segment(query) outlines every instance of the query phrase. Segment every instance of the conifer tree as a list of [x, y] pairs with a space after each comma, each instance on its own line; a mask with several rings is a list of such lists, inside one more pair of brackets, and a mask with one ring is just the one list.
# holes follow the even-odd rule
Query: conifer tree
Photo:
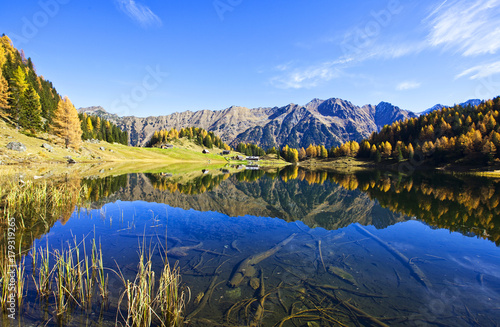
[[14, 69], [13, 76], [10, 82], [10, 91], [12, 95], [11, 102], [11, 113], [13, 117], [17, 124], [19, 124], [19, 116], [23, 106], [24, 98], [25, 93], [28, 88], [28, 83], [24, 71], [19, 65], [15, 71]]
[[7, 81], [4, 77], [1, 68], [0, 70], [0, 110], [6, 112], [8, 112], [10, 107], [9, 104], [10, 97], [10, 93], [9, 86]]
[[80, 146], [82, 133], [80, 121], [78, 117], [78, 113], [68, 97], [66, 96], [59, 101], [58, 107], [55, 113], [52, 127], [55, 134], [61, 137], [65, 140], [65, 145], [68, 149], [68, 147], [78, 148]]
[[41, 109], [40, 98], [34, 88], [30, 86], [25, 92], [22, 101], [21, 106], [21, 110], [19, 114], [19, 125], [33, 132], [41, 128]]
[[302, 160], [306, 158], [307, 154], [306, 155], [306, 150], [302, 147], [298, 150], [298, 154], [299, 160]]
[[86, 120], [87, 128], [90, 138], [91, 137], [93, 136], [93, 130], [94, 130], [91, 118], [89, 117], [87, 117], [87, 122]]
[[320, 147], [321, 153], [320, 151], [321, 158], [327, 158], [328, 156], [328, 152], [326, 148], [322, 145]]

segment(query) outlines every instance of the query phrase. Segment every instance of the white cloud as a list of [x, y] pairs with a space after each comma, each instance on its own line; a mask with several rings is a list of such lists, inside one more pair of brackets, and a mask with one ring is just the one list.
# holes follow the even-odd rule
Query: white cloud
[[[356, 29], [346, 32], [344, 39], [339, 44], [344, 55], [335, 61], [328, 61], [312, 66], [298, 68], [290, 62], [274, 68], [282, 74], [269, 80], [274, 87], [289, 89], [311, 88], [335, 78], [347, 76], [347, 63], [351, 66], [367, 61], [376, 59], [391, 60], [409, 56], [433, 49], [443, 49], [451, 54], [455, 53], [461, 56], [472, 56], [497, 54], [500, 50], [500, 0], [443, 0], [430, 9], [430, 13], [421, 21], [422, 25], [409, 36], [401, 33], [390, 36], [392, 29], [387, 29], [389, 36], [382, 34], [383, 29], [372, 38], [364, 39], [365, 43], [357, 44]], [[475, 66], [459, 74], [456, 78], [468, 75], [473, 79], [491, 75], [499, 72], [499, 61], [491, 64]], [[400, 91], [415, 89], [422, 85], [416, 81], [404, 81], [395, 87]], [[323, 42], [339, 42], [339, 37], [334, 37]]]
[[402, 82], [396, 86], [396, 90], [401, 91], [409, 90], [419, 88], [421, 84], [421, 83], [413, 81], [406, 81]]
[[495, 54], [500, 48], [500, 0], [477, 0], [473, 1], [461, 0], [456, 0], [452, 1], [446, 1], [433, 11], [424, 21], [429, 21], [429, 26], [430, 30], [427, 39], [429, 45], [434, 47], [441, 46], [446, 50], [453, 49], [465, 56], [479, 55], [488, 53]]
[[455, 77], [456, 79], [469, 75], [469, 78], [472, 80], [476, 79], [485, 78], [492, 75], [500, 73], [500, 61], [496, 61], [491, 63], [479, 65], [473, 67], [466, 70], [459, 74]]
[[277, 88], [286, 89], [293, 89], [310, 88], [315, 87], [322, 83], [329, 81], [342, 75], [342, 70], [340, 66], [352, 60], [349, 59], [343, 59], [329, 62], [326, 62], [313, 66], [292, 69], [289, 64], [276, 66], [276, 70], [283, 71], [283, 74], [271, 78], [270, 83]]
[[162, 25], [161, 19], [150, 10], [147, 6], [137, 3], [133, 0], [115, 0], [119, 7], [127, 16], [138, 23], [143, 27], [158, 27]]

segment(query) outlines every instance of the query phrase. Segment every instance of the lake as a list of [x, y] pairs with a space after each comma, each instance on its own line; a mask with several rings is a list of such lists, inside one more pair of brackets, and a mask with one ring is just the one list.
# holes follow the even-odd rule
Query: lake
[[192, 174], [148, 173], [101, 177], [69, 178], [62, 182], [83, 190], [64, 202], [64, 209], [48, 216], [41, 225], [32, 217], [16, 240], [25, 253], [36, 251], [60, 251], [72, 244], [91, 254], [92, 239], [99, 243], [109, 286], [109, 297], [84, 309], [78, 304], [69, 305], [63, 319], [56, 318], [55, 293], [49, 294], [45, 300], [36, 293], [40, 256], [34, 264], [30, 254], [25, 255], [26, 282], [23, 308], [15, 321], [3, 316], [3, 326], [87, 325], [102, 326], [125, 325], [123, 316], [128, 304], [123, 300], [124, 280], [133, 281], [138, 273], [140, 249], [149, 255], [156, 278], [160, 276], [165, 255], [171, 267], [178, 267], [186, 300], [184, 315], [193, 326], [499, 326], [500, 317], [500, 181], [475, 176], [442, 174], [427, 172], [407, 176], [377, 171], [346, 173], [302, 170], [295, 166], [279, 170], [226, 170], [198, 171]]

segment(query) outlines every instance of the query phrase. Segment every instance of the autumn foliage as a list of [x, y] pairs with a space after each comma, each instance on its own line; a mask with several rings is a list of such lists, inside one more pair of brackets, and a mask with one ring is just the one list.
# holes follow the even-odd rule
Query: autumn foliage
[[66, 148], [71, 147], [75, 149], [78, 149], [81, 143], [82, 130], [81, 129], [80, 122], [77, 111], [67, 96], [59, 102], [57, 110], [56, 110], [52, 126], [52, 129], [54, 133], [64, 139]]
[[[332, 148], [328, 151], [321, 146], [311, 145], [306, 149], [298, 149], [298, 160], [303, 160], [308, 158], [343, 157], [350, 157], [363, 158], [377, 162], [390, 159], [399, 161], [408, 160], [412, 161], [417, 155], [420, 159], [439, 164], [461, 161], [459, 162], [481, 164], [500, 162], [500, 97], [482, 102], [480, 105], [463, 107], [458, 105], [451, 108], [444, 108], [419, 117], [395, 122], [382, 128], [379, 132], [375, 132], [367, 139], [358, 142], [353, 140]], [[287, 151], [292, 151], [286, 145]]]
[[153, 135], [146, 145], [149, 147], [159, 147], [168, 143], [174, 140], [179, 139], [186, 138], [193, 141], [194, 143], [207, 148], [212, 148], [216, 147], [225, 150], [229, 150], [231, 149], [228, 145], [223, 142], [219, 136], [217, 136], [212, 132], [207, 131], [202, 128], [194, 127], [188, 127], [186, 128], [182, 128], [178, 131], [175, 127], [169, 130], [163, 130], [155, 131]]

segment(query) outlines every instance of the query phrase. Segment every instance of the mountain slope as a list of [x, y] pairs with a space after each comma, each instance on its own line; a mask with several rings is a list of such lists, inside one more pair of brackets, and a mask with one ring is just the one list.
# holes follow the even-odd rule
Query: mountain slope
[[[418, 115], [423, 115], [427, 114], [436, 110], [439, 110], [445, 107], [454, 107], [452, 106], [446, 106], [441, 104], [437, 104], [432, 107], [422, 112], [418, 113]], [[482, 101], [479, 99], [470, 99], [465, 102], [458, 104], [463, 107], [467, 107], [468, 105], [475, 106], [479, 105]]]
[[304, 106], [292, 104], [282, 107], [249, 109], [235, 106], [219, 111], [200, 110], [195, 112], [189, 111], [163, 116], [141, 118], [132, 116], [120, 117], [107, 113], [102, 107], [80, 108], [78, 112], [98, 115], [111, 121], [123, 129], [129, 131], [130, 144], [136, 146], [144, 146], [156, 130], [194, 126], [203, 128], [218, 135], [227, 143], [235, 147], [239, 142], [250, 142], [265, 148], [287, 144], [293, 147], [306, 147], [310, 144], [323, 144], [328, 147], [340, 144], [349, 140], [360, 140], [367, 137], [374, 131], [380, 130], [383, 125], [391, 123], [396, 120], [415, 117], [413, 113], [401, 109], [388, 103], [382, 102], [378, 106], [368, 105], [360, 107], [342, 99], [333, 98], [326, 100], [314, 99]]

